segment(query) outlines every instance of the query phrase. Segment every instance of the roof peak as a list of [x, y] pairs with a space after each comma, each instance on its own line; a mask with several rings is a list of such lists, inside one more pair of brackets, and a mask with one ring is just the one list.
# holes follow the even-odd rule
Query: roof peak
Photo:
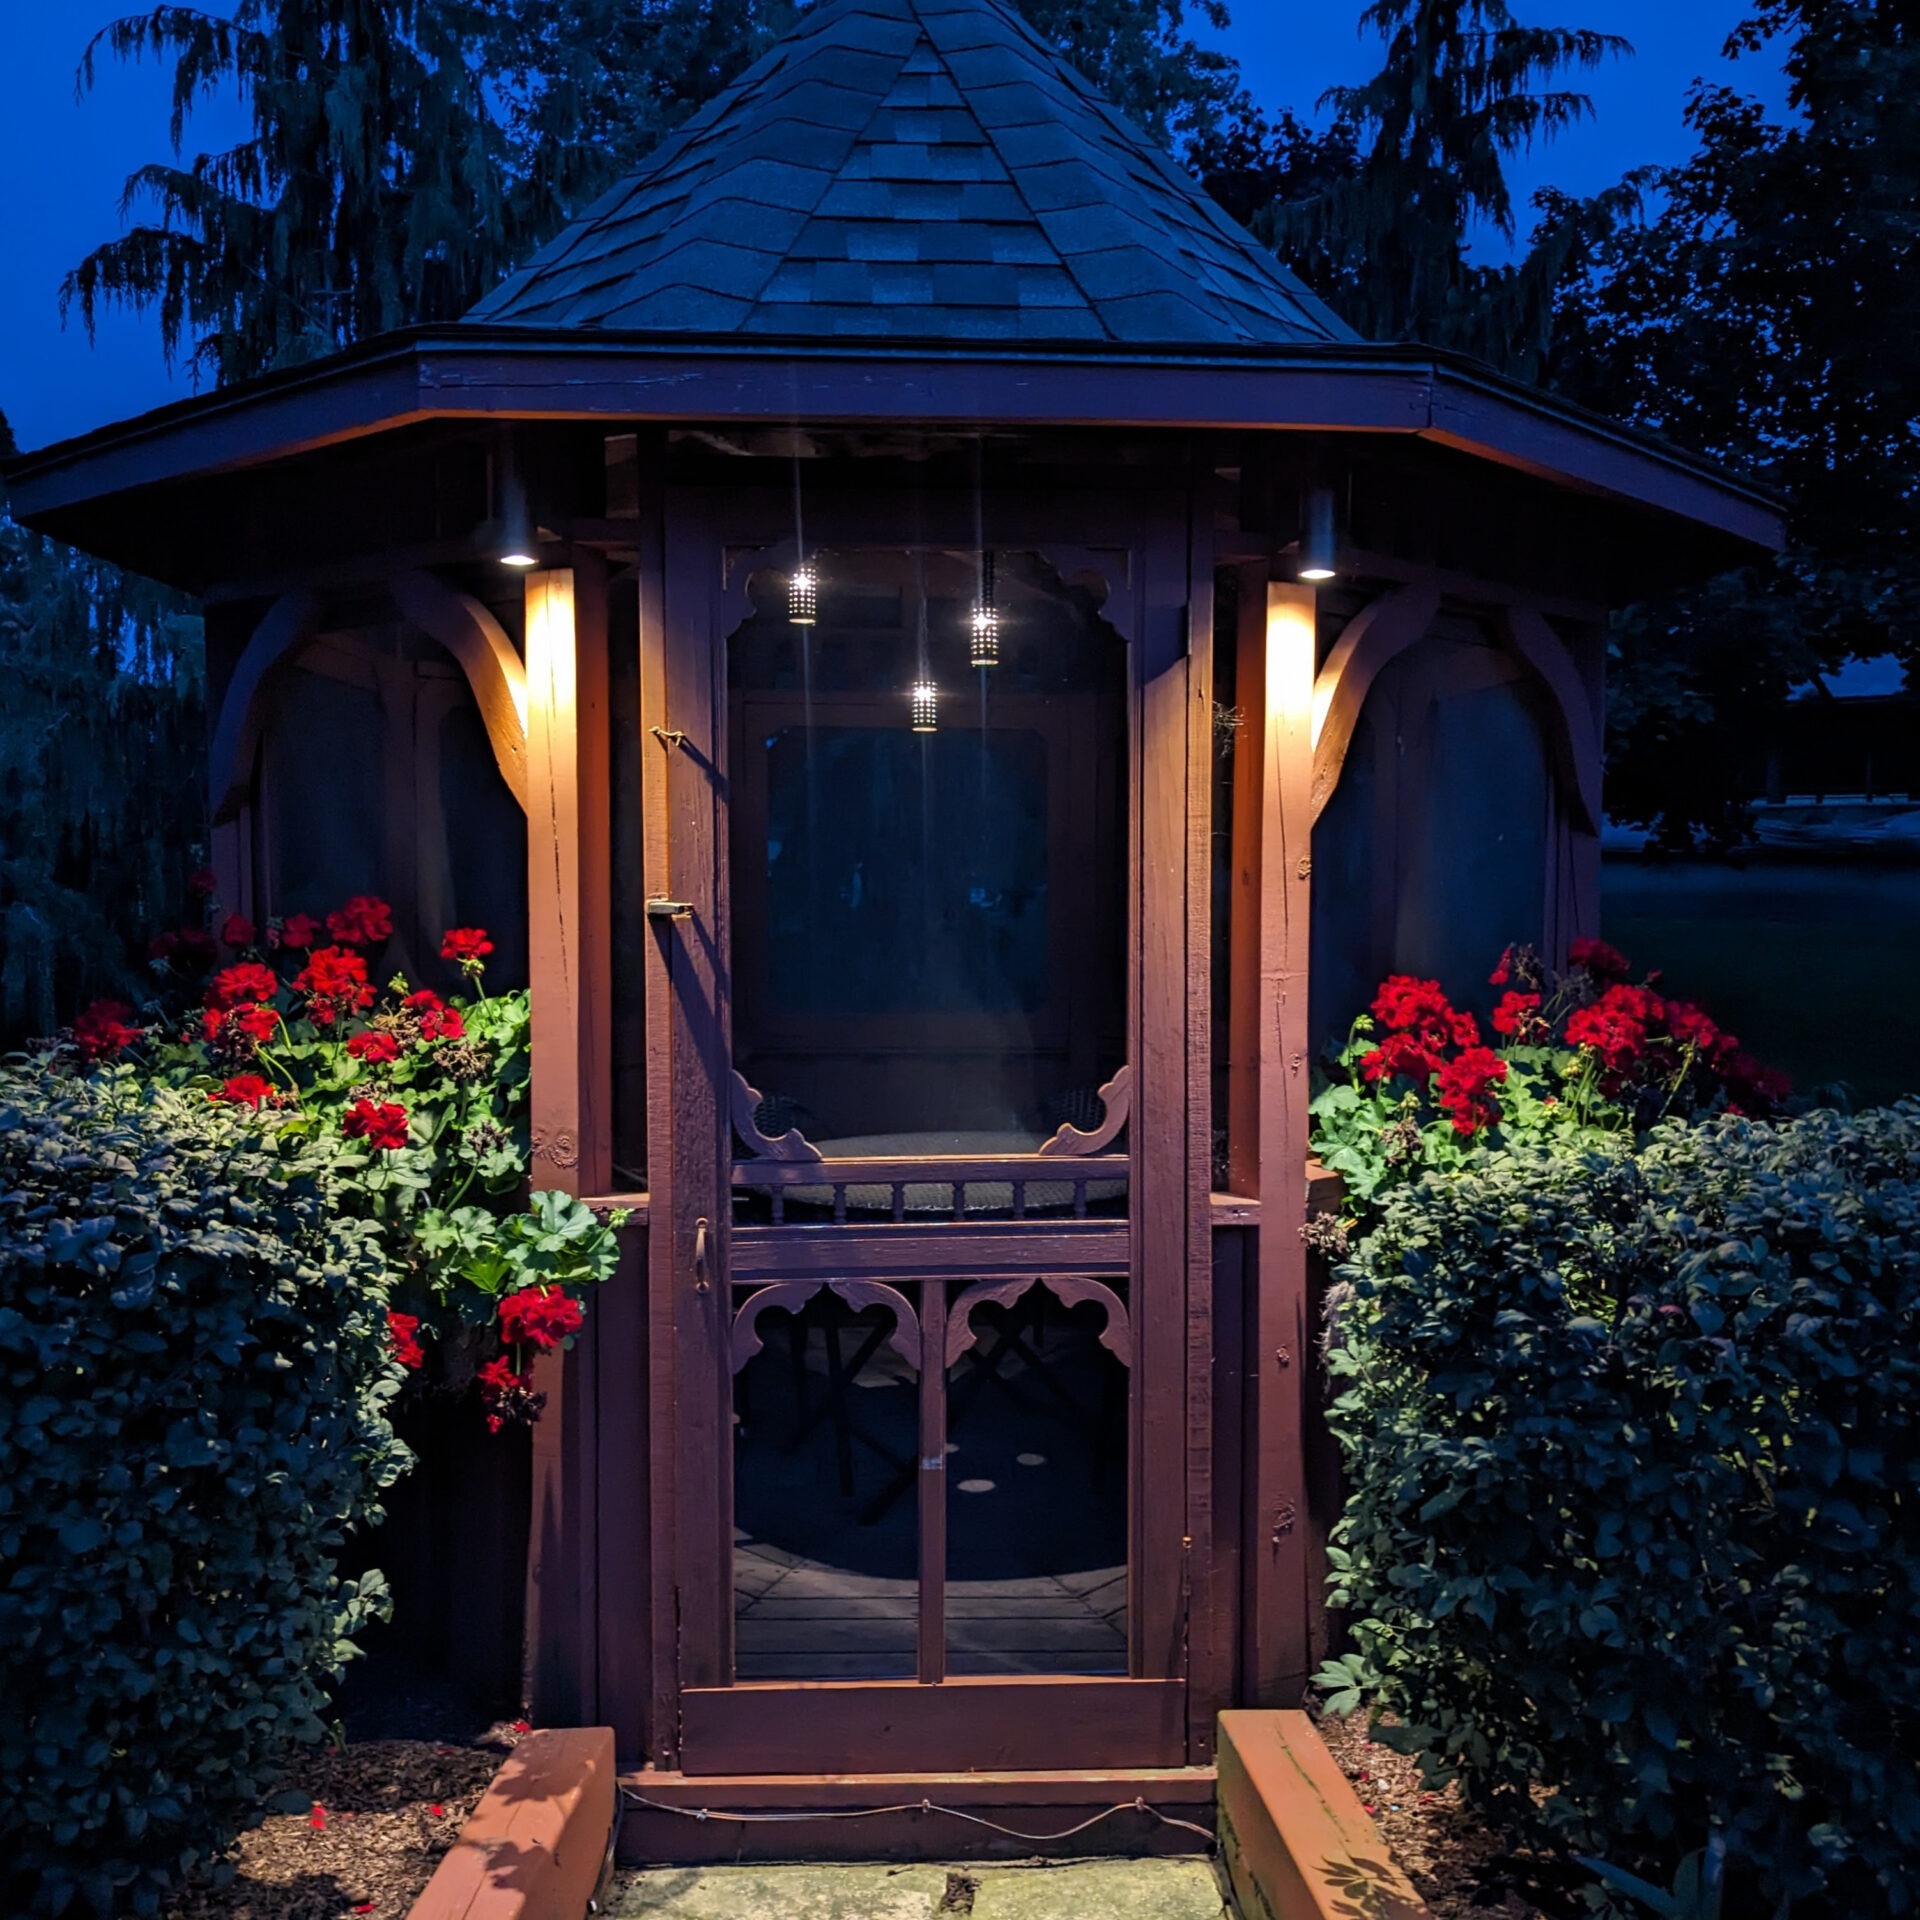
[[782, 40], [470, 312], [472, 322], [736, 337], [855, 337], [1170, 345], [1353, 342], [1354, 333], [1220, 210], [1194, 181], [1052, 49], [1005, 0], [823, 0]]

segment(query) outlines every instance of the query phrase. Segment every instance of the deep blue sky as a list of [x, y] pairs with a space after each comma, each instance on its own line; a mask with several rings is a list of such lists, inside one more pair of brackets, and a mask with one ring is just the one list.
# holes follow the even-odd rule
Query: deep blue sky
[[[36, 447], [190, 392], [184, 371], [167, 376], [153, 320], [116, 314], [91, 346], [76, 317], [62, 328], [57, 297], [61, 275], [90, 247], [117, 232], [120, 183], [136, 164], [166, 157], [167, 89], [160, 69], [103, 67], [102, 82], [87, 99], [75, 101], [74, 72], [91, 32], [127, 7], [104, 0], [0, 0], [0, 45], [7, 48], [7, 110], [0, 127], [0, 402], [22, 447]], [[1587, 81], [1597, 117], [1515, 169], [1516, 201], [1546, 182], [1583, 194], [1609, 184], [1632, 164], [1680, 160], [1689, 149], [1680, 108], [1693, 77], [1714, 74], [1778, 101], [1778, 72], [1751, 58], [1730, 67], [1719, 56], [1727, 32], [1747, 9], [1745, 0], [1515, 0], [1522, 20], [1577, 24], [1624, 34], [1638, 49], [1634, 59], [1613, 64]], [[1356, 34], [1362, 0], [1238, 0], [1227, 43], [1261, 103], [1308, 113], [1325, 87], [1362, 79], [1376, 66], [1378, 42]], [[216, 102], [189, 122], [188, 140], [203, 148], [225, 143], [240, 127], [234, 109]]]

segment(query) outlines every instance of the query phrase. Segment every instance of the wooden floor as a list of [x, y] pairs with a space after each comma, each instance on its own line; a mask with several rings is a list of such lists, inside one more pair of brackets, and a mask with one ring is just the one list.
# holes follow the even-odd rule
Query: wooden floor
[[[915, 1671], [917, 1582], [857, 1573], [742, 1537], [735, 1544], [736, 1674], [740, 1680], [797, 1679], [912, 1678]], [[1109, 1567], [1055, 1575], [949, 1582], [946, 1602], [950, 1671], [957, 1674], [1125, 1673], [1127, 1662], [1125, 1568]]]

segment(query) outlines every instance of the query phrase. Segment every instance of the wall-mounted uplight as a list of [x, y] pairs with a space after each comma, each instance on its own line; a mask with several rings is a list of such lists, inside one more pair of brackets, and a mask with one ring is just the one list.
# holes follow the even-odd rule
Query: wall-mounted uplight
[[519, 469], [514, 443], [510, 435], [502, 442], [497, 469], [498, 512], [497, 519], [499, 540], [497, 554], [501, 564], [520, 569], [531, 569], [539, 564], [535, 535], [525, 483]]
[[1334, 493], [1330, 487], [1316, 486], [1308, 492], [1298, 554], [1297, 577], [1301, 582], [1320, 583], [1337, 577], [1337, 552]]
[[1000, 657], [999, 611], [996, 603], [993, 555], [989, 552], [982, 556], [978, 597], [971, 614], [970, 664], [976, 668], [989, 668], [998, 664]]
[[911, 730], [917, 733], [933, 733], [937, 725], [937, 687], [931, 679], [920, 679], [913, 684], [910, 695]]
[[817, 576], [812, 566], [804, 561], [797, 565], [789, 579], [788, 588], [788, 618], [792, 625], [809, 626], [817, 624]]

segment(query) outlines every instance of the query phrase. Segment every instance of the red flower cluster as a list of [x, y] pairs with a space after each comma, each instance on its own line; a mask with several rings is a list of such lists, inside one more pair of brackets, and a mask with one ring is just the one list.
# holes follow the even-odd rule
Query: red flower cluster
[[209, 1101], [220, 1104], [243, 1105], [257, 1112], [263, 1105], [276, 1105], [280, 1103], [272, 1083], [259, 1073], [242, 1073], [228, 1078], [220, 1088], [207, 1094]]
[[123, 1003], [109, 999], [96, 999], [81, 1011], [73, 1025], [73, 1042], [85, 1064], [91, 1066], [103, 1060], [115, 1059], [141, 1038], [141, 1029], [131, 1023], [131, 1009]]
[[1477, 1045], [1469, 1047], [1440, 1069], [1437, 1095], [1439, 1107], [1449, 1116], [1455, 1132], [1469, 1138], [1483, 1127], [1498, 1125], [1504, 1113], [1492, 1089], [1508, 1075], [1508, 1064], [1489, 1048]]
[[1371, 1007], [1376, 1022], [1388, 1029], [1388, 1038], [1361, 1058], [1361, 1073], [1370, 1082], [1403, 1076], [1423, 1086], [1443, 1066], [1446, 1048], [1477, 1046], [1480, 1037], [1474, 1015], [1454, 1009], [1437, 982], [1396, 974], [1384, 981]]
[[[1791, 1092], [1791, 1078], [1759, 1062], [1742, 1049], [1736, 1036], [1722, 1029], [1697, 1005], [1663, 996], [1648, 986], [1619, 981], [1608, 986], [1596, 1002], [1569, 1015], [1564, 1029], [1567, 1044], [1590, 1049], [1600, 1064], [1603, 1089], [1613, 1095], [1648, 1077], [1695, 1069], [1723, 1087], [1730, 1107], [1736, 1112], [1765, 1112], [1780, 1104]], [[1628, 964], [1610, 948], [1604, 952], [1624, 968]]]
[[205, 1005], [210, 1009], [224, 1011], [271, 1000], [280, 984], [271, 969], [259, 962], [243, 961], [230, 965], [214, 975], [206, 993]]
[[305, 950], [312, 947], [322, 931], [321, 923], [311, 915], [296, 913], [287, 916], [279, 922], [276, 942], [270, 925], [270, 942], [290, 949]]
[[455, 962], [465, 967], [477, 967], [485, 957], [494, 951], [494, 947], [483, 928], [453, 928], [445, 931], [440, 954], [443, 959]]
[[327, 931], [333, 940], [344, 945], [368, 945], [386, 940], [392, 933], [391, 911], [387, 903], [373, 896], [362, 895], [350, 898], [343, 907], [328, 914], [326, 918]]
[[1541, 994], [1509, 989], [1491, 1011], [1491, 1023], [1496, 1033], [1526, 1043], [1544, 1040], [1550, 1032], [1547, 1022], [1540, 1016]]
[[243, 914], [235, 912], [229, 914], [223, 922], [218, 935], [220, 943], [231, 948], [243, 948], [253, 945], [257, 937], [257, 930], [253, 921]]
[[203, 968], [212, 964], [217, 956], [216, 945], [212, 935], [205, 928], [184, 927], [162, 933], [149, 942], [148, 957], [155, 961], [168, 961], [189, 969]]
[[217, 874], [213, 868], [206, 866], [197, 869], [188, 876], [187, 885], [190, 892], [203, 897], [210, 897], [217, 889], [219, 883]]
[[215, 1008], [206, 1009], [201, 1015], [202, 1035], [208, 1046], [218, 1046], [224, 1042], [239, 1052], [263, 1045], [273, 1038], [278, 1024], [278, 1016], [271, 1004], [253, 1003], [225, 1011]]
[[365, 1010], [374, 1002], [375, 990], [369, 981], [366, 964], [361, 956], [343, 947], [328, 947], [314, 952], [293, 983], [295, 990], [308, 997], [307, 1015], [316, 1025], [329, 1026], [349, 1014]]
[[1568, 954], [1569, 967], [1583, 969], [1598, 979], [1610, 981], [1626, 981], [1631, 971], [1630, 963], [1620, 951], [1599, 938], [1583, 937], [1571, 941]]
[[502, 1339], [510, 1345], [526, 1345], [543, 1351], [560, 1346], [564, 1339], [578, 1332], [584, 1323], [580, 1307], [565, 1293], [529, 1288], [503, 1297], [497, 1310]]
[[476, 1377], [489, 1431], [495, 1433], [512, 1424], [533, 1424], [544, 1404], [545, 1396], [534, 1391], [529, 1375], [515, 1369], [504, 1356], [479, 1367]]
[[361, 1099], [355, 1101], [342, 1120], [342, 1130], [345, 1137], [363, 1139], [374, 1151], [398, 1151], [408, 1146], [408, 1112], [401, 1104]]
[[390, 1063], [398, 1058], [402, 1050], [399, 1041], [390, 1031], [370, 1030], [355, 1035], [347, 1041], [347, 1054], [369, 1066], [377, 1066]]
[[419, 1022], [422, 1037], [427, 1040], [463, 1038], [465, 1031], [463, 1018], [458, 1010], [448, 1007], [438, 995], [429, 990], [421, 990], [408, 996], [404, 1002], [406, 1009], [414, 1014]]
[[418, 1316], [389, 1310], [387, 1317], [387, 1328], [395, 1357], [404, 1368], [415, 1371], [424, 1365], [425, 1352], [418, 1338], [420, 1320]]

